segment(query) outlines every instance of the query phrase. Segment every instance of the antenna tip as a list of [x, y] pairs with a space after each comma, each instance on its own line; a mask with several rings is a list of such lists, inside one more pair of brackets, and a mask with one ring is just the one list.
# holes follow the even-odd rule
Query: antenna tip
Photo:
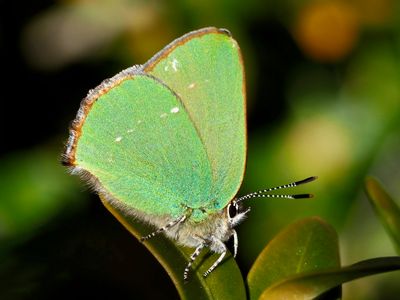
[[310, 182], [315, 180], [318, 179], [318, 176], [312, 176], [304, 180], [307, 182]]
[[315, 176], [311, 176], [313, 177], [309, 177], [305, 179], [295, 182], [295, 184], [296, 186], [302, 184], [308, 183], [313, 181], [317, 179], [319, 177]]
[[291, 196], [295, 199], [301, 199], [312, 198], [315, 196], [312, 194], [299, 194], [295, 195], [293, 195]]

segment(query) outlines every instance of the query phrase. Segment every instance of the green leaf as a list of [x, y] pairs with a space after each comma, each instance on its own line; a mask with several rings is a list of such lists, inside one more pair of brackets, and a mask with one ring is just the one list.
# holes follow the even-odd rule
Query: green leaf
[[[219, 254], [210, 255], [210, 252], [204, 251], [198, 258], [192, 267], [188, 283], [184, 283], [183, 278], [183, 271], [194, 249], [179, 247], [171, 240], [162, 235], [159, 235], [144, 242], [146, 247], [162, 265], [172, 280], [180, 295], [181, 299], [236, 299], [241, 300], [246, 299], [246, 293], [242, 276], [236, 262], [230, 254], [226, 257], [223, 263], [214, 270], [211, 274], [204, 278], [202, 274], [211, 266], [214, 261], [218, 258]], [[106, 201], [102, 199], [104, 205], [119, 221], [126, 229], [138, 239], [154, 230], [128, 216], [121, 210], [117, 207], [112, 206]]]
[[338, 238], [334, 229], [324, 221], [316, 217], [311, 217], [296, 222], [290, 225], [280, 232], [263, 250], [252, 267], [248, 275], [247, 280], [249, 288], [250, 299], [258, 299], [264, 290], [276, 283], [294, 275], [306, 272], [329, 269], [340, 266], [340, 261], [338, 247]]
[[277, 300], [282, 299], [288, 300], [295, 299], [314, 299], [325, 292], [345, 282], [366, 276], [400, 269], [400, 257], [385, 257], [366, 260], [346, 267], [317, 272], [312, 272], [289, 279], [275, 285], [265, 290], [259, 299]]
[[400, 209], [395, 202], [376, 179], [371, 177], [367, 177], [365, 181], [365, 185], [368, 196], [371, 203], [375, 211], [388, 233], [391, 237], [395, 245], [397, 251], [400, 255]]

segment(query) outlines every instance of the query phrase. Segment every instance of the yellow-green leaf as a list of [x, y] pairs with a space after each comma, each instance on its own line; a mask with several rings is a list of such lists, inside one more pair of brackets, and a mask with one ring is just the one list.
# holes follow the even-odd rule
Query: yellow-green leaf
[[259, 299], [262, 300], [290, 300], [301, 299], [305, 300], [310, 299], [314, 299], [329, 290], [346, 282], [366, 276], [400, 269], [400, 257], [385, 257], [383, 258], [377, 258], [363, 261], [347, 267], [337, 268], [331, 270], [306, 273], [286, 280], [275, 285], [265, 290], [261, 295]]
[[400, 208], [391, 197], [383, 188], [381, 184], [374, 178], [368, 177], [365, 182], [365, 187], [371, 203], [375, 211], [388, 233], [391, 237], [395, 245], [397, 251], [400, 255]]
[[263, 291], [274, 284], [287, 278], [301, 273], [320, 270], [324, 270], [340, 266], [340, 261], [338, 249], [338, 238], [334, 229], [324, 221], [316, 217], [311, 217], [293, 223], [280, 232], [264, 249], [258, 257], [250, 271], [247, 278], [249, 289], [250, 299], [258, 299]]

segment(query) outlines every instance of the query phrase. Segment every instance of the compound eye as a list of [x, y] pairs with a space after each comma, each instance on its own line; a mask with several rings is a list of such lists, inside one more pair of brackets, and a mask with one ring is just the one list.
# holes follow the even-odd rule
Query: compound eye
[[237, 204], [238, 203], [230, 203], [228, 207], [228, 216], [231, 220], [232, 219], [238, 214], [238, 210], [239, 208]]

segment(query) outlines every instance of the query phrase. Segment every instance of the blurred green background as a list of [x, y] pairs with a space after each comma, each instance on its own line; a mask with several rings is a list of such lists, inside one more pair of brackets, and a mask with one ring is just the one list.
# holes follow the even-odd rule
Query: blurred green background
[[[309, 200], [258, 199], [247, 201], [252, 208], [249, 219], [239, 227], [239, 265], [245, 275], [261, 250], [274, 235], [287, 224], [306, 216], [318, 215], [333, 225], [339, 233], [342, 264], [347, 265], [363, 259], [396, 254], [389, 238], [373, 213], [362, 187], [366, 174], [377, 176], [396, 200], [400, 197], [400, 2], [393, 0], [249, 0], [245, 1], [209, 0], [144, 1], [138, 0], [71, 0], [57, 1], [39, 0], [25, 2], [1, 1], [0, 47], [2, 55], [2, 88], [0, 170], [0, 299], [68, 299], [86, 295], [95, 298], [127, 297], [131, 299], [177, 298], [176, 291], [165, 272], [139, 242], [129, 235], [79, 179], [68, 175], [59, 162], [68, 127], [87, 91], [124, 68], [143, 63], [170, 41], [189, 31], [208, 26], [224, 27], [230, 30], [241, 46], [245, 62], [248, 96], [248, 164], [241, 194], [315, 175], [320, 177], [315, 183], [299, 188], [296, 192], [312, 192], [317, 196]], [[363, 279], [344, 285], [344, 299], [398, 299], [400, 274], [396, 272]]]

